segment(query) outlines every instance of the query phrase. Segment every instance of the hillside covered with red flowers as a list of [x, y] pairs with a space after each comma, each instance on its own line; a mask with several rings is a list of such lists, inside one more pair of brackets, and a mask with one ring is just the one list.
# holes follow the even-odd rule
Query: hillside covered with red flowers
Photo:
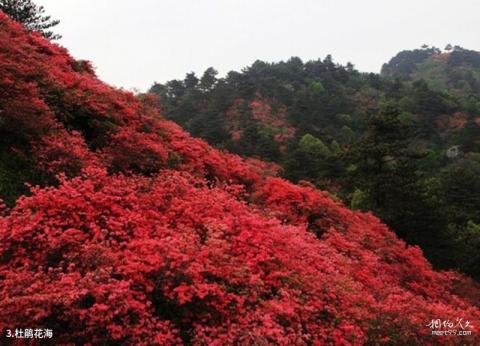
[[[191, 137], [174, 123], [162, 119], [154, 107], [155, 101], [110, 87], [98, 80], [88, 62], [74, 60], [67, 51], [35, 34], [29, 33], [0, 13], [0, 197], [5, 201], [0, 204], [0, 329], [31, 328], [52, 328], [55, 344], [130, 345], [168, 345], [172, 344], [215, 345], [380, 345], [479, 344], [480, 289], [467, 278], [452, 272], [434, 272], [419, 248], [407, 246], [372, 214], [351, 211], [313, 187], [296, 185], [276, 177], [276, 167], [216, 150], [201, 140]], [[456, 330], [470, 332], [470, 336], [432, 336], [431, 322], [436, 319], [453, 323]]]

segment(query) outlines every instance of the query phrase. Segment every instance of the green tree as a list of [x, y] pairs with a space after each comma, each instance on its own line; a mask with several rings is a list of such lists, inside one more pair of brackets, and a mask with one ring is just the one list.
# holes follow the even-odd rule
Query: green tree
[[480, 125], [476, 121], [475, 116], [470, 116], [467, 121], [460, 134], [460, 138], [462, 146], [462, 150], [466, 152], [480, 152]]
[[339, 137], [342, 143], [347, 144], [352, 144], [355, 140], [355, 134], [353, 130], [349, 127], [347, 126], [343, 126], [340, 130], [340, 132]]
[[185, 78], [184, 81], [185, 87], [188, 89], [195, 89], [197, 86], [199, 82], [199, 80], [196, 76], [194, 72], [190, 72], [192, 73], [187, 73]]
[[45, 15], [45, 10], [43, 6], [38, 6], [30, 0], [0, 0], [0, 10], [7, 14], [14, 20], [24, 25], [29, 30], [39, 32], [46, 38], [52, 40], [56, 40], [61, 38], [61, 35], [53, 33], [49, 29], [59, 24], [59, 20], [52, 20], [50, 15]]
[[450, 225], [451, 232], [450, 237], [454, 242], [456, 246], [456, 248], [454, 253], [458, 269], [472, 276], [476, 281], [480, 280], [480, 224], [469, 220], [465, 226], [461, 227]]
[[214, 68], [210, 67], [204, 72], [200, 80], [200, 86], [203, 91], [208, 91], [212, 89], [215, 85], [217, 81], [216, 75], [217, 77], [218, 73]]
[[360, 210], [367, 211], [366, 204], [367, 197], [365, 193], [361, 190], [360, 189], [356, 189], [353, 193], [350, 205], [350, 208], [354, 210]]
[[342, 152], [342, 150], [339, 144], [336, 140], [333, 140], [330, 146], [330, 150], [333, 155], [337, 156], [341, 154]]
[[320, 157], [326, 158], [329, 154], [329, 150], [327, 146], [319, 139], [309, 134], [305, 134], [301, 139], [299, 143], [299, 149], [313, 157], [322, 158]]
[[460, 224], [465, 224], [470, 220], [476, 223], [480, 223], [480, 163], [470, 160], [463, 159], [448, 166], [440, 175], [440, 186], [437, 195], [439, 195], [443, 205], [443, 213], [448, 217], [449, 223]]
[[383, 109], [369, 118], [367, 133], [352, 149], [350, 153], [350, 158], [352, 162], [351, 179], [353, 187], [362, 191], [363, 195], [362, 206], [372, 210], [393, 228], [403, 238], [413, 242], [420, 241], [419, 234], [412, 234], [412, 230], [422, 230], [424, 225], [428, 208], [423, 199], [420, 178], [417, 172], [417, 162], [422, 156], [410, 148], [409, 144], [412, 140], [412, 133], [411, 128], [403, 124], [399, 118], [400, 112], [396, 107], [388, 104]]
[[306, 179], [310, 180], [323, 188], [328, 188], [322, 185], [321, 180], [329, 175], [331, 170], [330, 165], [330, 161], [331, 153], [329, 148], [321, 140], [310, 134], [305, 134], [294, 147], [289, 152], [285, 165], [287, 169], [287, 176], [293, 180]]

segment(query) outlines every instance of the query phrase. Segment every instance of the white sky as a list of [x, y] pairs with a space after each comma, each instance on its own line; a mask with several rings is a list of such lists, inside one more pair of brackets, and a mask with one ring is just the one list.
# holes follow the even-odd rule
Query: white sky
[[480, 51], [480, 0], [307, 0], [35, 0], [37, 4], [45, 6], [46, 12], [62, 22], [54, 30], [64, 36], [60, 41], [76, 58], [91, 60], [97, 68], [97, 74], [108, 83], [128, 89], [135, 88], [145, 91], [156, 81], [161, 82], [183, 78], [187, 72], [194, 71], [200, 76], [209, 65], [215, 67], [222, 75], [231, 70], [239, 70], [258, 59], [269, 61], [285, 60], [292, 56], [298, 56], [304, 60], [322, 58], [331, 53], [335, 61], [344, 64], [350, 60], [360, 71], [378, 72], [383, 64], [401, 50], [420, 47], [424, 43], [442, 48], [449, 43]]

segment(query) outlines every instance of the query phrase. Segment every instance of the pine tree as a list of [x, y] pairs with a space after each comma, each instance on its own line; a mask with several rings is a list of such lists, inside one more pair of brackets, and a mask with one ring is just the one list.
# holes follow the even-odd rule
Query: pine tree
[[422, 220], [418, 219], [419, 210], [427, 209], [423, 202], [420, 180], [417, 171], [417, 161], [421, 158], [421, 154], [412, 150], [410, 144], [413, 138], [410, 127], [403, 124], [399, 118], [400, 113], [396, 107], [388, 105], [377, 114], [375, 114], [369, 119], [367, 133], [354, 148], [350, 154], [354, 169], [352, 171], [352, 180], [354, 187], [364, 192], [366, 205], [384, 220], [403, 237], [414, 241], [410, 230], [423, 228], [413, 226]]
[[59, 20], [52, 20], [50, 15], [45, 15], [45, 10], [43, 6], [38, 6], [30, 0], [0, 0], [0, 10], [7, 14], [14, 20], [22, 24], [30, 31], [35, 31], [41, 33], [46, 38], [50, 40], [56, 40], [61, 38], [61, 35], [53, 33], [49, 29], [59, 24]]

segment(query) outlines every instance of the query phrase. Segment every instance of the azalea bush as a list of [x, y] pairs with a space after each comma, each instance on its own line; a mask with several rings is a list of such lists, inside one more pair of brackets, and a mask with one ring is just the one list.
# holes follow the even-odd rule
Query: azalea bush
[[[350, 211], [327, 194], [307, 185], [295, 185], [275, 176], [279, 167], [256, 160], [247, 160], [212, 148], [203, 141], [191, 137], [178, 126], [161, 118], [148, 98], [141, 98], [101, 83], [90, 69], [78, 69], [79, 65], [65, 50], [23, 29], [0, 13], [0, 149], [12, 158], [26, 162], [23, 169], [34, 177], [20, 182], [30, 184], [28, 192], [17, 195], [15, 203], [0, 203], [0, 329], [50, 328], [56, 344], [195, 345], [256, 345], [469, 344], [478, 343], [480, 289], [469, 279], [453, 272], [435, 272], [418, 247], [408, 247], [372, 214]], [[471, 336], [433, 336], [427, 324], [433, 319], [468, 319]]]

